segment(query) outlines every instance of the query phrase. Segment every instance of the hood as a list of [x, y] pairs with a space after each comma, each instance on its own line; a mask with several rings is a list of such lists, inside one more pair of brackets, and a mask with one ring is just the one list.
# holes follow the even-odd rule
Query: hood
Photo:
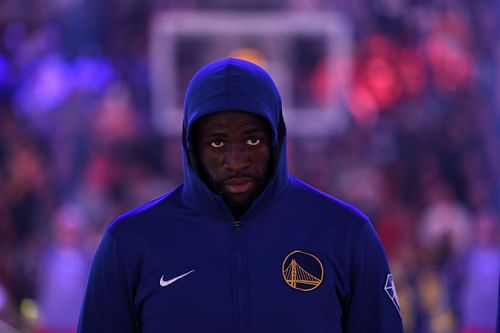
[[261, 194], [254, 201], [244, 216], [249, 214], [259, 207], [263, 207], [269, 204], [287, 187], [289, 180], [286, 157], [286, 130], [283, 118], [280, 94], [274, 82], [267, 72], [255, 64], [239, 59], [229, 58], [208, 64], [197, 72], [189, 83], [185, 97], [183, 123], [183, 160], [184, 182], [182, 190], [185, 203], [205, 210], [209, 213], [220, 215], [232, 216], [222, 197], [212, 191], [202, 179], [198, 170], [194, 168], [193, 155], [192, 128], [195, 120], [212, 113], [228, 110], [234, 110], [256, 114], [265, 118], [269, 123], [272, 130], [273, 146], [273, 174], [269, 182]]

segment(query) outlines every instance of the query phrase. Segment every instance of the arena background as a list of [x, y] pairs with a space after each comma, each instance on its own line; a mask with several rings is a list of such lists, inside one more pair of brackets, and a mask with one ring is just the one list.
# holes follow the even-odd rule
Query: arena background
[[370, 217], [386, 249], [395, 278], [405, 327], [407, 333], [494, 333], [500, 265], [500, 2], [492, 0], [362, 0], [252, 0], [168, 0], [1, 0], [0, 5], [0, 332], [74, 333], [92, 255], [105, 226], [118, 215], [171, 189], [181, 181], [179, 134], [183, 92], [191, 75], [207, 61], [232, 55], [258, 62], [273, 74], [284, 96], [285, 116], [290, 128], [289, 158], [291, 172], [322, 190], [351, 202], [363, 209]]

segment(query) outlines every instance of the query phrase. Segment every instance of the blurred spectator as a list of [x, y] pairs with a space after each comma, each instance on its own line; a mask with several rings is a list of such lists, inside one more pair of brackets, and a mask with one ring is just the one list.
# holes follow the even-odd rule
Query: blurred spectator
[[86, 219], [80, 207], [73, 203], [66, 203], [60, 207], [56, 213], [52, 228], [50, 242], [41, 257], [38, 268], [39, 274], [37, 285], [38, 286], [36, 300], [38, 305], [39, 319], [37, 333], [68, 333], [75, 332], [88, 274], [88, 269], [92, 253], [86, 247], [83, 236], [86, 231]]
[[461, 333], [494, 333], [496, 325], [498, 287], [498, 282], [500, 279], [500, 252], [499, 223], [498, 216], [487, 212], [480, 212], [476, 218], [475, 224], [474, 241], [459, 263], [458, 268], [462, 273], [462, 285], [460, 289], [460, 305]]
[[438, 181], [426, 188], [428, 204], [418, 222], [419, 241], [422, 246], [431, 248], [439, 244], [449, 247], [451, 257], [452, 256], [462, 255], [465, 249], [469, 245], [472, 226], [469, 214], [465, 207], [452, 197], [453, 196], [447, 185]]

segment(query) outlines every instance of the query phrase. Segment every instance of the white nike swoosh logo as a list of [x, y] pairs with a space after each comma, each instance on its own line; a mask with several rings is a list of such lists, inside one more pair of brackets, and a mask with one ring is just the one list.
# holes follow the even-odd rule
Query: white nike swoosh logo
[[163, 274], [160, 280], [160, 285], [161, 287], [165, 287], [188, 275], [194, 272], [196, 270], [192, 270], [188, 272], [178, 276], [166, 281], [162, 278], [164, 278], [164, 276]]

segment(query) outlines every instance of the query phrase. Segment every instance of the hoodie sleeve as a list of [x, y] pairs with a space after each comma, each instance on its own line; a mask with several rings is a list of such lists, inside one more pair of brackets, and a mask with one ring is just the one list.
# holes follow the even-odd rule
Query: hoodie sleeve
[[368, 221], [364, 226], [354, 247], [353, 265], [351, 272], [351, 297], [346, 310], [346, 315], [344, 325], [346, 333], [360, 333], [364, 332], [377, 333], [403, 333], [402, 320], [394, 282], [388, 266], [384, 250], [371, 224]]
[[81, 310], [78, 328], [78, 333], [98, 333], [117, 332], [126, 333], [139, 332], [137, 315], [134, 310], [130, 275], [127, 271], [123, 257], [117, 242], [109, 230], [107, 230], [104, 235], [98, 248], [92, 264], [83, 305]]

